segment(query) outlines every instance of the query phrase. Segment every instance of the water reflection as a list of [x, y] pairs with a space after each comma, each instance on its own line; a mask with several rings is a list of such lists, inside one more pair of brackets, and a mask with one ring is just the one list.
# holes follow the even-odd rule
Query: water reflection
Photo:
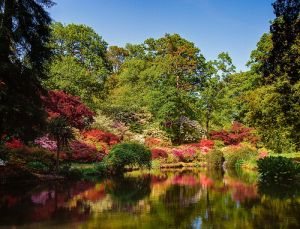
[[0, 187], [0, 226], [28, 226], [37, 225], [41, 228], [52, 226], [66, 228], [171, 228], [300, 228], [300, 199], [299, 186], [294, 184], [290, 187], [271, 186], [264, 184], [256, 184], [255, 174], [244, 174], [240, 172], [228, 171], [224, 174], [216, 171], [198, 171], [170, 171], [156, 172], [151, 174], [129, 173], [124, 176], [107, 179], [97, 182], [93, 181], [81, 181], [70, 183], [50, 183], [45, 185], [10, 187]]

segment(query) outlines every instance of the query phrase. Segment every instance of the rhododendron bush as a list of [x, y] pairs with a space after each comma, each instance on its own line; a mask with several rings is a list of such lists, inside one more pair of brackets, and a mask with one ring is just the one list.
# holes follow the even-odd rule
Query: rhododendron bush
[[213, 131], [209, 132], [212, 139], [217, 140], [221, 140], [223, 141], [225, 145], [236, 145], [244, 141], [251, 142], [249, 143], [256, 144], [259, 139], [253, 132], [254, 130], [255, 129], [246, 127], [242, 124], [237, 122], [234, 122], [232, 126], [229, 130]]
[[172, 151], [173, 155], [179, 159], [180, 161], [184, 162], [188, 162], [192, 161], [195, 157], [196, 156], [196, 152], [195, 150], [191, 148], [186, 148], [188, 149], [173, 149]]
[[47, 96], [42, 96], [42, 100], [46, 110], [50, 118], [55, 118], [59, 116], [63, 116], [71, 126], [76, 128], [81, 129], [92, 123], [94, 114], [94, 112], [90, 110], [87, 106], [82, 103], [79, 97], [70, 95], [62, 91], [49, 91]]
[[98, 151], [94, 146], [86, 144], [83, 142], [78, 141], [74, 141], [70, 143], [71, 156], [71, 160], [73, 161], [80, 162], [94, 162], [101, 161], [104, 155], [104, 152]]

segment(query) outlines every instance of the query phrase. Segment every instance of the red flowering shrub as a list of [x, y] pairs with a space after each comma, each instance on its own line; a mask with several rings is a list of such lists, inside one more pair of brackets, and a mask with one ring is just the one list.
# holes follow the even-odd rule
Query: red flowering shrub
[[206, 147], [210, 149], [212, 149], [214, 146], [214, 141], [206, 139], [201, 139], [200, 142], [200, 147]]
[[245, 127], [242, 123], [234, 122], [232, 126], [229, 130], [213, 131], [210, 132], [210, 135], [213, 140], [219, 140], [223, 141], [225, 145], [236, 145], [244, 141], [247, 141], [253, 144], [257, 143], [258, 139], [258, 137], [253, 134], [254, 129]]
[[156, 149], [151, 149], [152, 157], [152, 159], [163, 158], [167, 158], [168, 156], [167, 152], [163, 149], [155, 148]]
[[89, 145], [79, 141], [74, 141], [70, 143], [70, 147], [72, 152], [71, 160], [73, 161], [80, 162], [92, 162], [101, 161], [105, 153], [97, 151], [96, 147]]
[[14, 138], [13, 138], [9, 141], [5, 142], [5, 144], [4, 144], [6, 148], [11, 149], [15, 149], [22, 148], [24, 146], [22, 142], [18, 139]]
[[109, 145], [114, 145], [120, 142], [120, 139], [115, 135], [111, 133], [106, 132], [99, 130], [96, 129], [92, 130], [85, 131], [81, 134], [87, 139], [91, 139], [94, 140], [98, 142], [104, 142], [108, 144]]
[[261, 159], [268, 156], [269, 155], [267, 151], [262, 151], [260, 152], [259, 153], [258, 158]]
[[87, 106], [82, 103], [79, 97], [73, 96], [66, 93], [62, 91], [49, 91], [47, 96], [42, 96], [42, 100], [46, 110], [50, 118], [55, 118], [59, 116], [63, 116], [68, 121], [69, 125], [79, 129], [82, 129], [91, 123], [92, 123], [94, 114]]

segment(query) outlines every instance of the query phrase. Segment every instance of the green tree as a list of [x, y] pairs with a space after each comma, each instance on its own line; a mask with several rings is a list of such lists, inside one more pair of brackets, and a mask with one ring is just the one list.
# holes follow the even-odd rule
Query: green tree
[[105, 82], [111, 70], [111, 65], [107, 57], [107, 43], [90, 27], [83, 25], [70, 24], [65, 26], [60, 23], [54, 23], [52, 26], [52, 35], [49, 45], [54, 51], [54, 57], [50, 65], [49, 79], [43, 83], [50, 89], [54, 89], [63, 90], [73, 95], [80, 96], [82, 100], [92, 107], [95, 107], [95, 103], [104, 96], [102, 94]]
[[230, 101], [226, 97], [228, 81], [228, 77], [235, 72], [235, 67], [232, 63], [232, 60], [228, 54], [229, 53], [220, 53], [217, 60], [211, 61], [206, 62], [206, 70], [204, 74], [200, 75], [200, 79], [198, 97], [198, 105], [200, 108], [201, 115], [201, 119], [204, 120], [204, 124], [206, 131], [207, 137], [208, 135], [212, 124], [219, 126], [231, 120], [225, 116], [223, 111], [230, 105]]
[[42, 128], [44, 123], [44, 112], [41, 105], [40, 96], [43, 91], [40, 81], [46, 77], [46, 70], [44, 65], [51, 55], [50, 49], [46, 45], [49, 39], [50, 33], [49, 27], [51, 20], [45, 9], [53, 5], [52, 0], [32, 0], [28, 1], [6, 0], [1, 0], [0, 5], [0, 91], [0, 132], [6, 132], [11, 134], [18, 135], [25, 140], [32, 138], [35, 132]]

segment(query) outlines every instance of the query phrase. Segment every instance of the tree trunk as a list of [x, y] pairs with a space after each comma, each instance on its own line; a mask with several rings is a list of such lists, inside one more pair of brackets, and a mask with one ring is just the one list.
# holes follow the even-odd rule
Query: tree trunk
[[57, 146], [56, 159], [56, 173], [58, 173], [59, 169], [59, 156], [60, 150], [61, 146], [60, 148], [60, 144], [61, 143], [57, 142]]

